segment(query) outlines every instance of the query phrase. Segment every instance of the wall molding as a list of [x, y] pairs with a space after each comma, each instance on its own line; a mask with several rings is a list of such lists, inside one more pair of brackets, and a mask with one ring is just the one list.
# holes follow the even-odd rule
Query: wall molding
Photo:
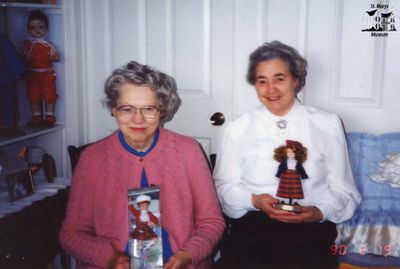
[[[348, 105], [372, 107], [380, 108], [382, 106], [381, 102], [382, 96], [385, 61], [386, 40], [383, 38], [376, 38], [374, 41], [374, 48], [370, 56], [373, 58], [371, 67], [373, 76], [371, 78], [361, 78], [370, 81], [371, 86], [367, 88], [369, 91], [369, 96], [346, 96], [343, 94], [344, 90], [346, 77], [341, 74], [342, 69], [344, 64], [343, 61], [342, 49], [344, 40], [343, 39], [343, 34], [344, 26], [343, 26], [345, 6], [345, 2], [340, 0], [336, 0], [331, 2], [333, 3], [332, 22], [333, 27], [332, 30], [331, 64], [332, 76], [331, 82], [332, 88], [331, 90], [332, 94], [332, 104], [348, 106]], [[357, 68], [358, 63], [354, 62], [354, 68]], [[351, 80], [355, 80], [354, 76]]]
[[[212, 25], [211, 16], [211, 0], [204, 0], [202, 4], [203, 11], [202, 16], [202, 25], [201, 30], [202, 44], [201, 50], [203, 55], [199, 69], [202, 75], [201, 83], [198, 88], [196, 87], [188, 88], [190, 87], [180, 87], [178, 92], [186, 97], [194, 96], [192, 97], [210, 97], [211, 93], [211, 29]], [[169, 73], [176, 76], [177, 72], [177, 46], [176, 48], [177, 40], [177, 23], [175, 19], [177, 10], [176, 1], [174, 0], [167, 0], [165, 3], [165, 20], [166, 30], [165, 35], [166, 47], [165, 55], [166, 53], [166, 68]]]

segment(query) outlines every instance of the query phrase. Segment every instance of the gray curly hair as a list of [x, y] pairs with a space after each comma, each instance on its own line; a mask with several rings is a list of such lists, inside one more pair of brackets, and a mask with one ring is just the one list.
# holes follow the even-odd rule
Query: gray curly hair
[[301, 91], [305, 84], [307, 72], [307, 61], [301, 56], [297, 50], [279, 41], [274, 41], [270, 42], [266, 42], [255, 50], [255, 51], [250, 54], [249, 58], [249, 62], [247, 74], [246, 78], [251, 85], [255, 85], [256, 77], [256, 68], [259, 63], [273, 59], [278, 58], [284, 61], [288, 64], [289, 70], [292, 76], [296, 79], [298, 79], [298, 85], [296, 89], [296, 94]]
[[125, 82], [139, 86], [149, 86], [156, 94], [159, 102], [161, 117], [160, 121], [161, 125], [171, 120], [181, 104], [181, 100], [177, 92], [177, 86], [174, 78], [147, 65], [143, 65], [135, 61], [131, 61], [123, 67], [115, 69], [107, 79], [104, 86], [104, 91], [106, 95], [104, 102], [105, 105], [110, 111], [116, 107], [120, 93], [119, 89]]

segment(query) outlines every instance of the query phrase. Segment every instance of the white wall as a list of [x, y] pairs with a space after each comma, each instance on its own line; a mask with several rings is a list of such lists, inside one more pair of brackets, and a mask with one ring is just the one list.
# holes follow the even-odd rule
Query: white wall
[[[364, 28], [363, 15], [375, 1], [351, 1], [309, 1], [308, 10], [307, 34], [306, 55], [310, 63], [308, 82], [305, 94], [305, 102], [312, 105], [319, 106], [338, 113], [343, 118], [347, 131], [365, 131], [377, 134], [387, 132], [400, 131], [400, 111], [397, 104], [400, 100], [399, 82], [400, 76], [395, 74], [400, 67], [400, 36], [398, 32], [389, 32], [387, 37], [371, 37], [371, 33], [360, 31]], [[396, 11], [400, 10], [400, 1], [390, 1], [389, 8], [382, 12]], [[396, 26], [400, 28], [400, 18], [396, 17]]]
[[[103, 82], [112, 69], [132, 59], [152, 65], [176, 77], [185, 103], [189, 104], [193, 98], [185, 89], [199, 89], [206, 93], [205, 85], [209, 85], [210, 89], [203, 99], [209, 99], [222, 91], [229, 91], [225, 98], [217, 98], [225, 107], [224, 115], [229, 120], [258, 103], [254, 91], [245, 81], [248, 54], [265, 41], [278, 39], [297, 48], [309, 61], [307, 84], [301, 97], [305, 103], [335, 112], [341, 116], [348, 131], [365, 131], [376, 134], [400, 130], [400, 75], [400, 32], [389, 32], [388, 37], [371, 37], [369, 32], [362, 32], [364, 25], [363, 16], [375, 1], [355, 0], [168, 0], [161, 1], [129, 0], [108, 1], [104, 0], [86, 0], [75, 2], [81, 12], [81, 24], [77, 25], [82, 33], [81, 62], [77, 68], [81, 75], [82, 93], [86, 101], [83, 113], [85, 142], [101, 138], [115, 128], [114, 120], [101, 105]], [[195, 136], [205, 137], [204, 133], [190, 133], [189, 107], [183, 106], [175, 121], [168, 125], [169, 128]], [[209, 151], [215, 151], [215, 138], [223, 128], [206, 130], [211, 134]], [[400, 12], [400, 1], [386, 1], [389, 5], [388, 11]], [[208, 114], [200, 116], [206, 121], [213, 108], [207, 108], [205, 103], [200, 103]], [[210, 84], [204, 84], [205, 72], [209, 75]], [[400, 18], [396, 17], [396, 26], [400, 31]], [[213, 101], [209, 105], [219, 108], [217, 102]]]

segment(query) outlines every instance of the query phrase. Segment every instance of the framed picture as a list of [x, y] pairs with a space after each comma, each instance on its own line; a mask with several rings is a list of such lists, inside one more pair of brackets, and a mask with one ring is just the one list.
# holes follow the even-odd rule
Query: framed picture
[[35, 191], [34, 181], [32, 175], [31, 171], [28, 169], [21, 171], [12, 174], [6, 175], [6, 178], [7, 182], [10, 201], [13, 202], [30, 195], [34, 193]]

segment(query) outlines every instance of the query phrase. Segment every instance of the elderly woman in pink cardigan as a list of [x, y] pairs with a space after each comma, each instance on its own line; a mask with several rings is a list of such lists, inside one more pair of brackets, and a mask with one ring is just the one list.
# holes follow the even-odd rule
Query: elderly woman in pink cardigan
[[192, 138], [175, 133], [162, 127], [165, 122], [171, 120], [181, 102], [176, 89], [175, 79], [148, 66], [132, 61], [122, 68], [115, 69], [105, 84], [106, 104], [115, 118], [119, 128], [113, 134], [89, 146], [82, 154], [74, 173], [66, 218], [60, 233], [60, 241], [63, 248], [77, 259], [77, 268], [129, 268], [129, 259], [124, 253], [128, 238], [128, 199], [127, 190], [152, 185], [159, 185], [161, 190], [160, 205], [163, 233], [163, 256], [165, 269], [186, 268], [211, 268], [210, 255], [220, 238], [225, 227], [212, 178], [205, 158], [198, 143]]

